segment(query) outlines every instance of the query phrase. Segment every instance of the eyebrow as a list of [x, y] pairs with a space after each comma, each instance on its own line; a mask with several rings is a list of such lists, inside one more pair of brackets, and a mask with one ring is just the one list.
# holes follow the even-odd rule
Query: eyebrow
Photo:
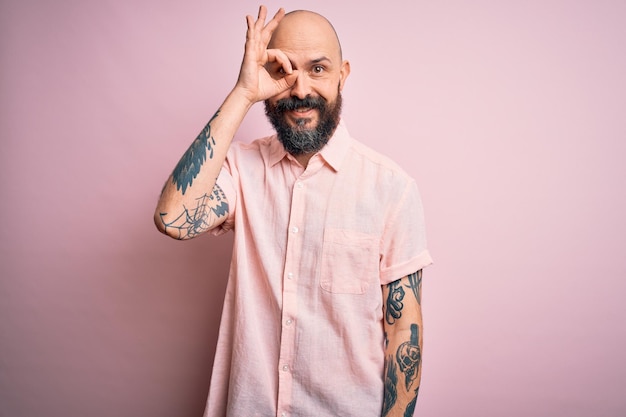
[[[318, 58], [310, 60], [307, 64], [312, 65], [318, 64], [323, 62], [327, 62], [331, 64], [332, 64], [332, 60], [325, 56], [323, 56]], [[289, 60], [293, 68], [297, 68], [296, 67], [295, 63], [291, 60]], [[280, 67], [280, 63], [275, 62], [272, 64], [276, 67]]]
[[310, 64], [316, 64], [320, 63], [324, 61], [327, 61], [331, 63], [333, 62], [328, 58], [325, 56], [323, 56], [321, 57], [310, 61]]

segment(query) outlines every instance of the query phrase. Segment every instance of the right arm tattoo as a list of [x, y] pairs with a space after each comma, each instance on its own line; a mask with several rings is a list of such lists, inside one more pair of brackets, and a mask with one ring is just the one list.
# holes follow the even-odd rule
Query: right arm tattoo
[[192, 185], [193, 181], [199, 173], [201, 167], [207, 158], [207, 150], [209, 159], [213, 159], [213, 148], [215, 144], [215, 140], [211, 135], [211, 122], [219, 115], [219, 109], [210, 120], [191, 145], [184, 154], [174, 170], [172, 176], [172, 180], [178, 190], [182, 189], [182, 194], [184, 195], [188, 187]]
[[214, 223], [216, 218], [222, 217], [228, 215], [229, 207], [225, 195], [220, 187], [216, 184], [211, 194], [205, 194], [196, 199], [196, 205], [193, 209], [183, 206], [183, 210], [173, 221], [167, 222], [163, 218], [169, 213], [160, 213], [160, 218], [166, 232], [168, 228], [178, 230], [175, 239], [184, 240], [193, 238], [209, 230]]

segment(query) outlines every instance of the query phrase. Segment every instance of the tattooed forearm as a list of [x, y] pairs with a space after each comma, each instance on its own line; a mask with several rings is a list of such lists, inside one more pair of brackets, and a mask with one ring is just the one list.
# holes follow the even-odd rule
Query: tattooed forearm
[[421, 306], [421, 292], [422, 274], [422, 270], [419, 270], [407, 276], [409, 283], [409, 287], [412, 291], [418, 302]]
[[415, 391], [415, 396], [408, 404], [404, 414], [404, 417], [413, 417], [417, 399], [419, 390], [418, 386]]
[[386, 311], [385, 316], [388, 324], [392, 324], [398, 319], [402, 316], [402, 310], [404, 306], [403, 301], [405, 294], [405, 292], [398, 280], [388, 284], [389, 291], [386, 302]]
[[182, 190], [182, 194], [184, 195], [188, 187], [192, 185], [193, 181], [199, 173], [201, 167], [207, 158], [207, 150], [209, 159], [213, 158], [213, 149], [215, 145], [215, 140], [211, 135], [211, 124], [219, 113], [219, 109], [210, 120], [191, 145], [184, 154], [174, 170], [172, 176], [172, 180], [175, 185], [177, 190]]
[[395, 404], [397, 400], [397, 388], [396, 388], [398, 380], [397, 371], [397, 367], [393, 359], [393, 356], [390, 355], [386, 362], [386, 377], [384, 383], [384, 394], [382, 416], [385, 417], [389, 412]]
[[216, 185], [212, 194], [206, 194], [196, 199], [197, 205], [193, 208], [182, 207], [184, 211], [171, 221], [166, 222], [165, 217], [169, 213], [160, 213], [160, 218], [166, 232], [169, 229], [176, 229], [178, 234], [174, 237], [180, 240], [189, 239], [193, 238], [209, 230], [213, 221], [213, 216], [220, 217], [227, 215], [228, 211], [228, 204], [224, 194], [220, 187]]
[[411, 417], [415, 409], [420, 382], [421, 366], [421, 328], [422, 324], [421, 307], [421, 286], [422, 270], [417, 271], [387, 285], [383, 288], [384, 326], [385, 369], [384, 380], [384, 395], [382, 416]]
[[408, 392], [417, 378], [421, 361], [421, 350], [419, 344], [419, 328], [417, 324], [411, 324], [411, 336], [410, 340], [403, 343], [399, 346], [395, 356], [400, 370], [405, 376], [405, 387]]

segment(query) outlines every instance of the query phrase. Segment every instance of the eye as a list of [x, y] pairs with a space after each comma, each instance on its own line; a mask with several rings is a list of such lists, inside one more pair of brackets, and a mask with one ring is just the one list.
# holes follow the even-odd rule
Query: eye
[[325, 68], [321, 65], [315, 65], [314, 67], [313, 65], [312, 72], [315, 74], [320, 74], [324, 72]]

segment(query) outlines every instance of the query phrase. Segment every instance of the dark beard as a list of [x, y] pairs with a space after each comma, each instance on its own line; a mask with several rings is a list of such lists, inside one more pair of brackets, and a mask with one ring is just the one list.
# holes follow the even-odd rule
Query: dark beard
[[[304, 100], [296, 97], [291, 97], [279, 100], [273, 107], [266, 99], [265, 104], [265, 112], [267, 116], [277, 133], [277, 137], [284, 147], [286, 151], [295, 156], [314, 153], [320, 150], [326, 145], [339, 123], [342, 104], [342, 97], [339, 91], [335, 102], [331, 104], [321, 97], [313, 97], [307, 96]], [[316, 128], [308, 129], [302, 127], [308, 122], [308, 118], [296, 119], [297, 126], [293, 127], [288, 124], [284, 115], [286, 111], [298, 109], [299, 108], [308, 108], [317, 109], [319, 113], [319, 118]]]

